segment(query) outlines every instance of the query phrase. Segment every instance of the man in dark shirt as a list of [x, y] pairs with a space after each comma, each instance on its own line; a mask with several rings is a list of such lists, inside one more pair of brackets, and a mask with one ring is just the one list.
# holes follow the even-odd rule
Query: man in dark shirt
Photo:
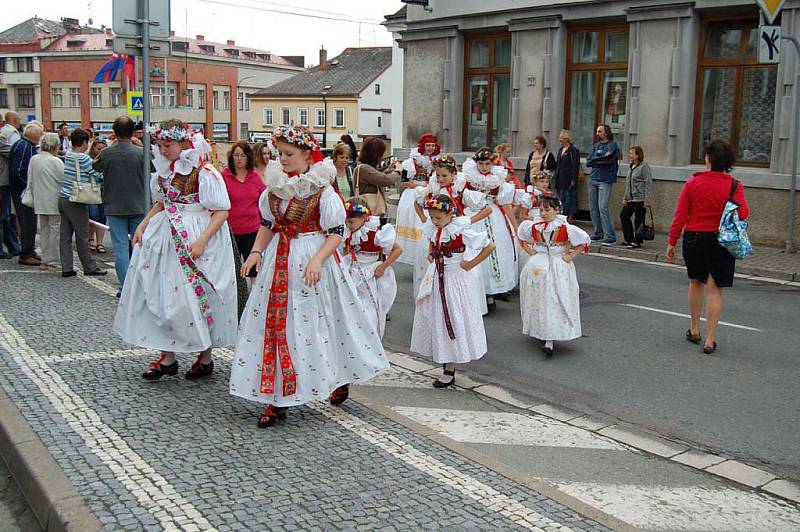
[[103, 174], [103, 203], [107, 220], [110, 227], [115, 257], [115, 269], [120, 281], [120, 291], [124, 282], [130, 259], [130, 236], [134, 234], [150, 207], [148, 188], [149, 184], [143, 170], [143, 149], [133, 144], [134, 123], [128, 116], [120, 116], [113, 122], [113, 130], [117, 140], [112, 146], [101, 151], [93, 164], [94, 169]]
[[28, 183], [28, 170], [30, 159], [38, 152], [38, 145], [43, 133], [42, 127], [36, 123], [29, 123], [25, 128], [21, 139], [16, 141], [9, 154], [9, 188], [20, 227], [20, 234], [21, 250], [18, 262], [23, 265], [36, 266], [41, 265], [41, 258], [35, 252], [35, 238], [37, 230], [37, 219], [33, 209], [24, 205], [20, 199]]

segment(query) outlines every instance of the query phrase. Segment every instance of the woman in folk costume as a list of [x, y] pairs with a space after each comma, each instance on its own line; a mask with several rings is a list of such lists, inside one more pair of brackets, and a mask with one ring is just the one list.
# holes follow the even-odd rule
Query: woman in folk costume
[[425, 133], [420, 138], [417, 147], [412, 150], [409, 158], [402, 163], [404, 177], [401, 186], [402, 191], [397, 210], [397, 239], [404, 251], [399, 261], [415, 267], [424, 262], [422, 269], [416, 268], [414, 274], [414, 294], [418, 292], [419, 284], [427, 267], [427, 247], [421, 232], [422, 223], [416, 213], [415, 206], [415, 189], [420, 186], [426, 187], [429, 183], [434, 170], [433, 165], [433, 159], [441, 152], [437, 137], [431, 133]]
[[506, 182], [506, 169], [500, 166], [495, 166], [492, 149], [482, 148], [464, 163], [463, 167], [468, 189], [483, 193], [492, 212], [489, 216], [475, 225], [476, 230], [485, 231], [496, 248], [482, 268], [485, 292], [487, 297], [487, 305], [490, 311], [496, 307], [495, 298], [508, 300], [508, 293], [516, 287], [518, 274], [517, 263], [518, 259], [513, 225], [504, 212], [502, 207], [518, 203], [524, 192], [515, 188], [513, 184]]
[[280, 128], [273, 131], [273, 140], [280, 153], [280, 163], [270, 162], [265, 172], [267, 188], [260, 200], [262, 224], [250, 255], [242, 267], [242, 276], [255, 267], [259, 272], [242, 319], [231, 373], [230, 394], [267, 405], [258, 421], [258, 427], [269, 427], [285, 417], [287, 407], [300, 405], [316, 399], [330, 399], [331, 404], [338, 405], [348, 398], [349, 384], [367, 381], [389, 366], [378, 333], [373, 328], [351, 278], [343, 269], [335, 253], [344, 233], [345, 213], [343, 202], [331, 186], [332, 168], [323, 163], [317, 140], [303, 127]]
[[[456, 216], [456, 208], [452, 199], [448, 195], [440, 194], [425, 202], [430, 219], [423, 224], [423, 233], [429, 245], [429, 267], [417, 297], [411, 340], [411, 351], [432, 357], [435, 362], [443, 364], [443, 376], [432, 383], [435, 388], [443, 388], [455, 384], [455, 364], [480, 359], [487, 352], [486, 337], [480, 306], [483, 294], [470, 271], [487, 258], [494, 248], [485, 232], [477, 232], [471, 229], [472, 224], [468, 216]], [[472, 259], [466, 260], [467, 249], [475, 252]]]
[[525, 220], [519, 225], [518, 234], [525, 250], [531, 255], [520, 275], [520, 292], [523, 333], [543, 341], [542, 348], [547, 356], [553, 356], [554, 342], [574, 339], [581, 336], [579, 288], [573, 261], [580, 253], [588, 252], [590, 236], [581, 229], [568, 223], [565, 216], [559, 215], [560, 203], [557, 197], [548, 192], [541, 197], [539, 204], [540, 216], [533, 220]]
[[382, 339], [384, 333], [387, 314], [396, 299], [397, 287], [394, 272], [391, 266], [404, 251], [396, 242], [396, 234], [392, 224], [386, 224], [381, 227], [379, 217], [372, 216], [365, 201], [359, 198], [351, 198], [345, 203], [346, 217], [346, 226], [344, 236], [344, 251], [342, 259], [344, 268], [350, 275], [356, 286], [370, 322]]
[[199, 352], [197, 359], [185, 375], [187, 379], [205, 378], [213, 372], [212, 347], [234, 346], [237, 332], [237, 305], [236, 274], [230, 234], [226, 221], [230, 204], [224, 180], [209, 162], [210, 147], [200, 133], [191, 136], [188, 128], [178, 119], [162, 121], [154, 133], [158, 147], [153, 162], [156, 171], [151, 184], [154, 205], [136, 230], [133, 239], [134, 249], [113, 327], [125, 342], [146, 348], [159, 350], [161, 355], [142, 376], [147, 380], [158, 380], [164, 375], [176, 375], [178, 368], [175, 352]]

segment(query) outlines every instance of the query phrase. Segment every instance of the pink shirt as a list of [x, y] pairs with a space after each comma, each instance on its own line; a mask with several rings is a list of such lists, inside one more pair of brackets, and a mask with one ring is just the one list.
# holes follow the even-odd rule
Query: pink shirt
[[249, 234], [259, 230], [261, 223], [261, 217], [258, 205], [260, 196], [266, 187], [260, 175], [254, 170], [249, 171], [243, 183], [239, 181], [231, 170], [225, 168], [222, 173], [230, 200], [231, 206], [228, 216], [228, 222], [235, 235]]

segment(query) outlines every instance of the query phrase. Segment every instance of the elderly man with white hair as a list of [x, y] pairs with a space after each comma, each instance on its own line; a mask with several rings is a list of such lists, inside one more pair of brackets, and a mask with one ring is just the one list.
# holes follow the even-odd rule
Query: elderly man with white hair
[[41, 248], [42, 266], [57, 266], [60, 260], [59, 253], [60, 223], [61, 217], [58, 206], [58, 198], [64, 175], [64, 163], [58, 156], [60, 141], [58, 134], [54, 133], [45, 133], [41, 140], [39, 153], [31, 158], [28, 170], [28, 186], [32, 193], [34, 202], [34, 211], [38, 218], [39, 232], [39, 243]]
[[22, 137], [12, 146], [9, 156], [9, 183], [11, 195], [21, 231], [20, 237], [21, 245], [21, 250], [18, 262], [23, 265], [36, 266], [41, 265], [41, 258], [35, 252], [35, 238], [37, 230], [37, 222], [35, 213], [33, 209], [24, 205], [21, 200], [21, 196], [27, 185], [29, 164], [31, 159], [37, 152], [37, 146], [44, 132], [40, 123], [32, 122], [25, 126]]
[[[8, 111], [4, 117], [5, 123], [0, 130], [0, 259], [10, 258], [14, 255], [19, 254], [20, 246], [18, 239], [16, 227], [16, 219], [11, 210], [11, 196], [9, 190], [9, 155], [12, 145], [22, 137], [19, 130], [20, 124], [20, 117], [15, 111]], [[4, 245], [8, 250], [7, 254], [3, 249]]]

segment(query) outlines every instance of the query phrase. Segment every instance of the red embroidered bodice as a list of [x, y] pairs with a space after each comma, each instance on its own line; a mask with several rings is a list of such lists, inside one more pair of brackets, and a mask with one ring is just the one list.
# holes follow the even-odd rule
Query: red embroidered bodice
[[544, 232], [549, 224], [545, 222], [540, 222], [532, 225], [531, 234], [532, 240], [536, 243], [555, 245], [565, 245], [569, 240], [568, 230], [566, 225], [562, 225], [553, 232], [549, 242], [544, 239]]
[[269, 194], [269, 203], [270, 209], [275, 219], [275, 224], [272, 228], [274, 232], [286, 233], [289, 238], [295, 238], [302, 233], [318, 232], [322, 230], [320, 223], [320, 210], [319, 203], [321, 192], [304, 199], [292, 198], [283, 212], [281, 214], [281, 199], [273, 194]]
[[346, 254], [359, 253], [363, 252], [368, 253], [382, 253], [383, 249], [374, 242], [378, 231], [369, 231], [367, 240], [354, 245], [351, 244], [352, 234], [346, 238], [344, 249]]

